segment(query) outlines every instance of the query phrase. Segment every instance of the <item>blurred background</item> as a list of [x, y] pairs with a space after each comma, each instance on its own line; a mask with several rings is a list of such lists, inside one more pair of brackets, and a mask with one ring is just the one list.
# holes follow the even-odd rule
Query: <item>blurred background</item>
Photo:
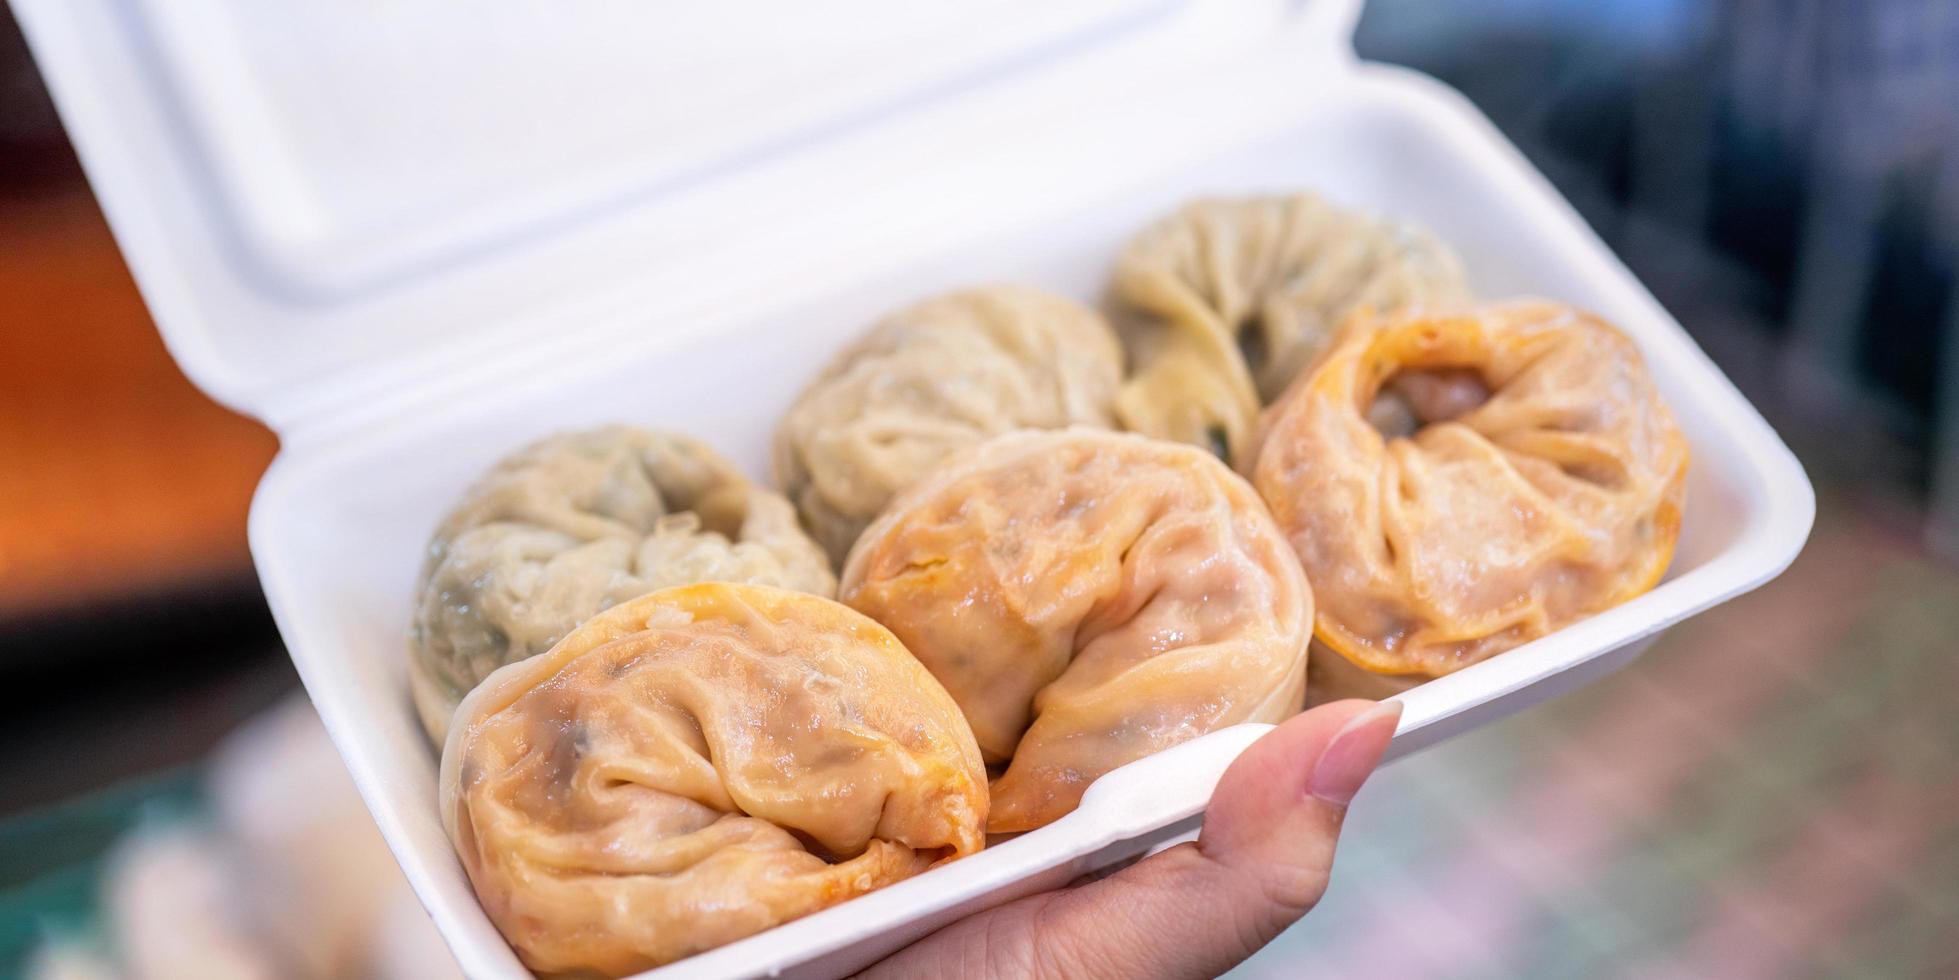
[[[1461, 89], [1522, 148], [1754, 401], [1802, 458], [1820, 492], [1816, 530], [1806, 551], [1779, 581], [1668, 633], [1645, 658], [1605, 683], [1397, 764], [1361, 798], [1327, 903], [1241, 970], [1245, 975], [1510, 976], [1959, 976], [1959, 331], [1959, 8], [1943, 0], [1454, 0], [1371, 0], [1357, 36], [1363, 56], [1418, 67]], [[269, 431], [210, 402], [181, 376], [149, 320], [11, 19], [0, 19], [0, 745], [0, 976], [434, 976], [451, 969], [387, 860], [303, 702], [250, 567], [244, 524], [251, 491], [277, 447]], [[270, 759], [339, 802], [298, 815], [279, 810], [284, 788], [256, 776]], [[329, 920], [352, 905], [344, 925], [295, 936], [291, 919]], [[225, 895], [262, 896], [242, 917]]]

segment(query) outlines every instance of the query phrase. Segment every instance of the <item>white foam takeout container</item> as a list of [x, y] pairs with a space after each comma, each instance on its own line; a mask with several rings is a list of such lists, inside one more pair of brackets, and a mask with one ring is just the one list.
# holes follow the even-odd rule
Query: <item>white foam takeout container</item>
[[[1404, 754], [1585, 683], [1630, 659], [1660, 629], [1772, 579], [1802, 547], [1813, 517], [1813, 493], [1797, 462], [1762, 419], [1540, 176], [1457, 93], [1417, 73], [1356, 61], [1349, 40], [1360, 0], [1098, 0], [1071, 5], [1008, 0], [945, 5], [859, 0], [820, 5], [655, 5], [613, 0], [577, 5], [515, 0], [472, 8], [381, 0], [15, 0], [15, 7], [125, 254], [175, 356], [205, 391], [276, 428], [283, 447], [256, 494], [249, 532], [262, 582], [305, 685], [404, 871], [470, 975], [516, 977], [523, 969], [478, 907], [437, 817], [436, 758], [409, 709], [402, 664], [411, 590], [429, 530], [458, 492], [499, 455], [550, 431], [620, 420], [697, 434], [761, 476], [773, 422], [821, 360], [880, 313], [942, 288], [995, 280], [1023, 280], [1094, 300], [1117, 245], [1147, 221], [1195, 195], [1308, 188], [1424, 223], [1458, 248], [1481, 295], [1539, 294], [1599, 310], [1636, 339], [1693, 446], [1688, 513], [1671, 572], [1650, 594], [1409, 693], [1393, 753]], [[845, 973], [976, 909], [1049, 887], [1192, 830], [1223, 767], [1267, 726], [1246, 724], [1110, 773], [1066, 819], [925, 875], [658, 971], [659, 977]]]

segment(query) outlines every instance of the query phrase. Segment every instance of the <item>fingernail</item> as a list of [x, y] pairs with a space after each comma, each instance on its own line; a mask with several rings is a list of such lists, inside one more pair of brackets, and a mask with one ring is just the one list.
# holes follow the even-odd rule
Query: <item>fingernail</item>
[[1374, 769], [1394, 733], [1402, 708], [1399, 702], [1389, 701], [1380, 703], [1349, 720], [1331, 739], [1322, 753], [1306, 788], [1311, 796], [1334, 805], [1344, 807], [1349, 804]]

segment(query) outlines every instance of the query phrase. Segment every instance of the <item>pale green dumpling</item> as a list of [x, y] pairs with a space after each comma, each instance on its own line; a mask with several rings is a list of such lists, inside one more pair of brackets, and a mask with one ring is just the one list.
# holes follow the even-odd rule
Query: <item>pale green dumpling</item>
[[430, 543], [410, 631], [410, 679], [418, 712], [431, 736], [440, 743], [456, 706], [477, 683], [505, 664], [543, 653], [585, 619], [613, 605], [662, 588], [707, 581], [756, 583], [832, 596], [836, 582], [824, 552], [799, 528], [794, 510], [783, 497], [754, 484], [719, 454], [687, 437], [621, 426], [549, 436], [502, 460], [469, 489], [437, 529]]

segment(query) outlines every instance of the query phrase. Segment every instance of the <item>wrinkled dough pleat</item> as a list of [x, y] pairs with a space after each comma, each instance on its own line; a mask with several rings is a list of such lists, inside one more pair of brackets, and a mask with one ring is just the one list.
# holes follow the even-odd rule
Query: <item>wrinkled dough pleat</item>
[[[1452, 315], [1408, 314], [1356, 321], [1268, 415], [1253, 468], [1254, 482], [1301, 558], [1318, 600], [1316, 635], [1324, 645], [1369, 672], [1434, 678], [1518, 645], [1650, 589], [1665, 569], [1679, 531], [1688, 448], [1630, 341], [1603, 320], [1559, 304], [1519, 300]], [[1425, 373], [1431, 390], [1401, 386], [1416, 425], [1411, 433], [1383, 435], [1376, 401], [1400, 379]]]
[[1313, 598], [1290, 548], [1249, 486], [1214, 457], [1194, 448], [1132, 435], [1076, 430], [1006, 434], [956, 456], [899, 498], [865, 534], [844, 572], [841, 598], [891, 628], [946, 687], [965, 713], [989, 764], [1001, 772], [992, 785], [992, 833], [1034, 830], [1075, 809], [1089, 784], [1114, 768], [1219, 728], [1246, 721], [1277, 721], [1300, 709]]
[[835, 579], [822, 551], [798, 526], [794, 511], [782, 497], [755, 485], [710, 448], [682, 436], [620, 426], [550, 436], [507, 456], [468, 489], [431, 537], [410, 632], [410, 681], [420, 715], [433, 740], [441, 741], [459, 699], [499, 666], [542, 653], [590, 616], [625, 600], [668, 586], [704, 581], [750, 582], [833, 596]]
[[1246, 459], [1261, 404], [1277, 398], [1325, 346], [1336, 330], [1355, 312], [1458, 305], [1469, 298], [1459, 261], [1445, 246], [1424, 232], [1370, 215], [1340, 209], [1309, 193], [1285, 196], [1197, 201], [1147, 228], [1125, 247], [1115, 266], [1110, 298], [1132, 355], [1132, 374], [1116, 400], [1120, 419], [1132, 431], [1211, 448], [1236, 466]]
[[977, 748], [955, 702], [886, 629], [829, 599], [759, 586], [715, 583], [664, 590], [628, 601], [589, 620], [546, 654], [499, 669], [463, 702], [442, 758], [443, 817], [483, 907], [529, 967], [546, 972], [589, 971], [615, 976], [656, 966], [771, 927], [980, 849], [987, 811], [986, 776]]

